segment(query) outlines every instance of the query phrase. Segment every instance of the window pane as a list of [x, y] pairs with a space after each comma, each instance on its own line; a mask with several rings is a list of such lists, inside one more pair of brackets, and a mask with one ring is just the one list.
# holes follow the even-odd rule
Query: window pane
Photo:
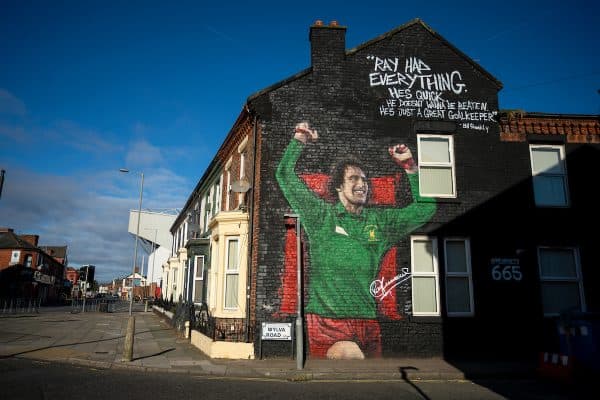
[[196, 275], [195, 273], [196, 278], [200, 278], [200, 280], [203, 276], [204, 264], [204, 257], [196, 257]]
[[578, 283], [568, 282], [542, 282], [542, 298], [544, 310], [544, 313], [559, 313], [566, 310], [573, 309], [577, 311], [581, 311], [581, 306], [579, 292], [579, 287]]
[[535, 201], [537, 205], [542, 205], [559, 206], [566, 205], [565, 183], [563, 176], [556, 176], [538, 175], [533, 177], [533, 181], [535, 197]]
[[432, 241], [416, 240], [413, 242], [414, 256], [414, 272], [434, 272]]
[[531, 150], [532, 158], [533, 172], [536, 173], [542, 172], [563, 174], [562, 162], [560, 156], [560, 148], [536, 148]]
[[227, 269], [230, 270], [237, 270], [238, 268], [238, 241], [236, 240], [230, 240], [228, 243], [228, 262]]
[[468, 278], [458, 277], [447, 277], [447, 308], [449, 313], [456, 312], [471, 312], [469, 284]]
[[238, 274], [230, 274], [226, 276], [226, 281], [225, 302], [225, 308], [238, 308]]
[[202, 301], [203, 285], [203, 281], [201, 280], [195, 280], [194, 285], [195, 283], [194, 292], [194, 302], [197, 303], [201, 303]]
[[449, 141], [447, 138], [431, 137], [425, 137], [420, 140], [421, 149], [420, 150], [421, 159], [420, 162], [427, 162], [450, 163], [450, 158]]
[[462, 241], [446, 241], [446, 253], [447, 271], [452, 272], [467, 273], [467, 263], [465, 247], [465, 243]]
[[436, 280], [432, 277], [413, 277], [413, 312], [416, 313], [433, 313], [437, 312], [436, 285]]
[[452, 178], [452, 169], [449, 167], [439, 167], [421, 166], [419, 170], [420, 186], [420, 190], [422, 194], [431, 194], [452, 195], [454, 194]]
[[542, 278], [576, 278], [577, 276], [576, 266], [574, 252], [568, 249], [540, 249], [540, 262]]

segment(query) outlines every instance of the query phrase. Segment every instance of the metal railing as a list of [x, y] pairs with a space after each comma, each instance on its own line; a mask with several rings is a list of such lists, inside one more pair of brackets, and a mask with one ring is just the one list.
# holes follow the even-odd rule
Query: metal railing
[[0, 314], [21, 314], [38, 313], [40, 306], [41, 302], [41, 298], [0, 298]]
[[129, 302], [118, 299], [111, 299], [102, 298], [98, 299], [85, 299], [85, 301], [82, 299], [72, 299], [71, 304], [71, 313], [86, 312], [123, 312], [128, 311]]

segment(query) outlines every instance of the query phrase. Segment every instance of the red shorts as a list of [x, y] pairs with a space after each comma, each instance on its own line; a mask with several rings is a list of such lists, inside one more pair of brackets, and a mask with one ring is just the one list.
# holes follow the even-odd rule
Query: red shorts
[[336, 319], [324, 317], [314, 314], [306, 314], [307, 329], [310, 355], [317, 358], [325, 358], [328, 350], [335, 343], [341, 341], [350, 341], [355, 342], [366, 356], [381, 357], [382, 353], [381, 342], [381, 333], [379, 321], [370, 319]]

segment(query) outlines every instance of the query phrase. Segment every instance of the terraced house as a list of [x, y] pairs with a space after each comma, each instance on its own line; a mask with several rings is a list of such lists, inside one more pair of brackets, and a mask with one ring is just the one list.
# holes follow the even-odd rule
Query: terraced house
[[290, 355], [297, 316], [301, 318], [303, 349], [308, 357], [347, 358], [382, 357], [389, 355], [420, 356], [534, 357], [559, 345], [558, 317], [568, 312], [598, 313], [600, 298], [591, 289], [599, 277], [597, 266], [600, 260], [597, 235], [587, 233], [598, 225], [593, 177], [599, 166], [600, 124], [598, 115], [560, 115], [501, 109], [497, 96], [503, 84], [419, 19], [412, 21], [352, 49], [345, 49], [346, 26], [318, 21], [309, 30], [311, 54], [310, 67], [249, 97], [238, 118], [173, 225], [174, 245], [163, 282], [172, 298], [196, 304], [197, 323], [191, 340], [213, 357], [266, 357]]

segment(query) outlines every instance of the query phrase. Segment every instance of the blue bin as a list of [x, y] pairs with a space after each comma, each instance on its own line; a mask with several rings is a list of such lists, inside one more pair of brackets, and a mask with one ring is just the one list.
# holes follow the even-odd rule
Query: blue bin
[[578, 313], [567, 319], [560, 319], [558, 327], [559, 331], [560, 351], [563, 354], [574, 358], [577, 365], [585, 369], [596, 371], [600, 371], [600, 346], [598, 342], [600, 338], [600, 315], [589, 313]]

